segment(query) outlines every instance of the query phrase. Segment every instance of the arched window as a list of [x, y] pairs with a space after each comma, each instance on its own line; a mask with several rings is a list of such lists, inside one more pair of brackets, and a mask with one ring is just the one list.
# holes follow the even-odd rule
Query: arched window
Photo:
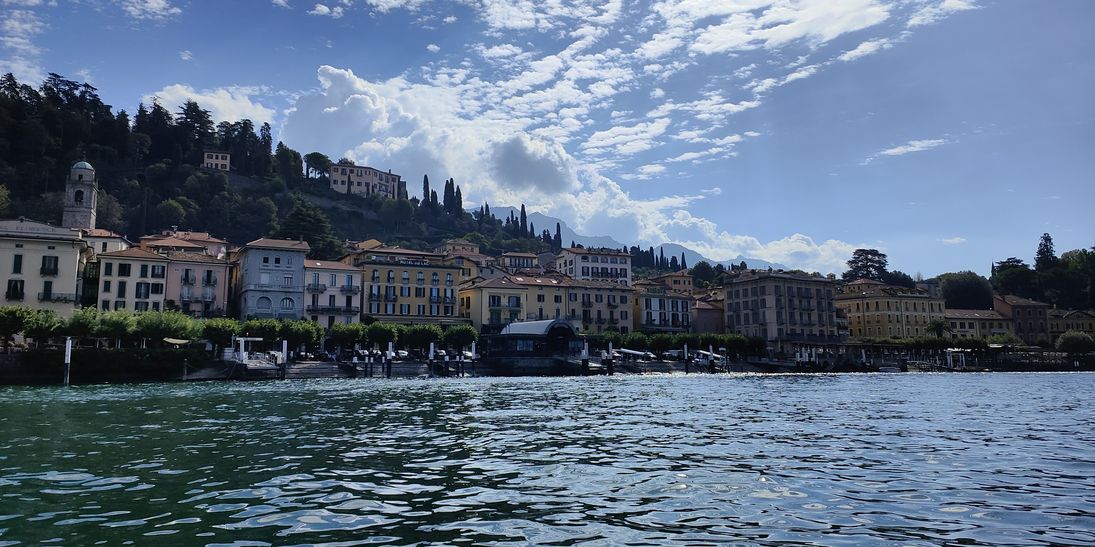
[[290, 310], [294, 308], [294, 299], [287, 297], [281, 300], [281, 308], [284, 310]]
[[256, 305], [257, 309], [262, 310], [267, 310], [271, 309], [272, 303], [270, 298], [264, 296], [257, 299]]
[[82, 205], [84, 201], [84, 194], [83, 190], [76, 190], [74, 194], [74, 202], [78, 205]]

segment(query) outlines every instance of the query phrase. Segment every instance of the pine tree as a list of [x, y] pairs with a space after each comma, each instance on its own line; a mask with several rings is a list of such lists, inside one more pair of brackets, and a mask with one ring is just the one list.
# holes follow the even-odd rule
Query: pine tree
[[1059, 260], [1054, 251], [1054, 246], [1052, 238], [1049, 233], [1044, 233], [1041, 238], [1036, 254], [1035, 261], [1035, 270], [1041, 272], [1046, 271], [1058, 265]]
[[672, 256], [670, 260], [669, 267], [671, 270], [675, 271], [679, 271], [679, 265], [676, 256]]

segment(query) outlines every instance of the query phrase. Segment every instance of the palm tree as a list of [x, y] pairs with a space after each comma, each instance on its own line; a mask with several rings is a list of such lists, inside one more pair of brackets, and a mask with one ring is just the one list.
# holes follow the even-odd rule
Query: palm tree
[[926, 328], [926, 332], [933, 334], [938, 338], [942, 338], [947, 333], [953, 332], [948, 321], [941, 319], [937, 319], [930, 321]]

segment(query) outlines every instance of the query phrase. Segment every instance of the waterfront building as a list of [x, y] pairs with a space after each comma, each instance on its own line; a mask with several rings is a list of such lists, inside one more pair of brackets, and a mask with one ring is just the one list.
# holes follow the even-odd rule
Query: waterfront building
[[304, 314], [304, 269], [305, 257], [311, 248], [305, 241], [262, 238], [246, 244], [239, 251], [234, 261], [233, 276], [234, 297], [240, 319], [263, 318], [300, 319]]
[[461, 268], [455, 265], [446, 264], [443, 255], [394, 247], [385, 246], [374, 240], [357, 245], [357, 250], [342, 257], [339, 261], [361, 270], [363, 275], [362, 313], [379, 320], [404, 324], [421, 323], [448, 324], [465, 323], [460, 317], [457, 296], [457, 287], [461, 281]]
[[437, 254], [448, 255], [461, 254], [476, 255], [480, 255], [480, 245], [461, 238], [449, 239], [444, 241], [434, 249]]
[[1095, 337], [1095, 313], [1083, 310], [1060, 310], [1055, 308], [1048, 310], [1047, 315], [1050, 327], [1050, 339], [1055, 342], [1060, 335], [1069, 331], [1079, 331]]
[[306, 314], [313, 321], [328, 329], [337, 323], [350, 324], [360, 322], [362, 285], [361, 278], [361, 270], [351, 265], [335, 261], [324, 261], [307, 259], [304, 268], [305, 282]]
[[689, 332], [691, 328], [693, 299], [690, 293], [674, 290], [652, 279], [636, 281], [633, 286], [635, 292], [633, 305], [635, 330], [649, 333], [670, 332]]
[[230, 171], [231, 167], [231, 155], [228, 151], [210, 149], [206, 149], [204, 152], [202, 165], [204, 168], [222, 171]]
[[227, 241], [213, 236], [207, 232], [184, 231], [172, 229], [156, 234], [139, 237], [139, 246], [159, 253], [161, 249], [175, 246], [175, 250], [186, 252], [199, 252], [212, 256], [222, 258], [227, 256], [229, 245]]
[[90, 164], [84, 161], [79, 161], [72, 166], [66, 184], [63, 208], [62, 227], [81, 230], [90, 230], [96, 228], [97, 200], [97, 183], [95, 170]]
[[630, 287], [632, 283], [631, 260], [630, 254], [613, 249], [565, 248], [561, 250], [555, 261], [555, 270], [577, 280], [588, 280], [607, 281]]
[[98, 256], [99, 268], [99, 280], [98, 301], [101, 310], [159, 311], [165, 309], [168, 258], [164, 256], [136, 247], [105, 253]]
[[697, 297], [693, 300], [692, 311], [692, 331], [699, 333], [720, 333], [725, 332], [725, 322], [724, 301], [719, 296], [713, 295], [708, 295], [701, 297]]
[[796, 272], [753, 270], [735, 270], [728, 278], [724, 292], [726, 329], [730, 332], [763, 338], [772, 352], [790, 353], [800, 347], [814, 347], [840, 343], [844, 340], [838, 335], [834, 297], [835, 282], [828, 278]]
[[510, 273], [515, 273], [522, 270], [540, 269], [538, 255], [533, 253], [511, 252], [505, 252], [496, 261], [503, 269]]
[[494, 278], [475, 278], [460, 287], [461, 314], [483, 333], [494, 333], [507, 324], [517, 321], [533, 321], [555, 319], [567, 320], [578, 330], [584, 333], [620, 332], [627, 333], [633, 330], [632, 289], [610, 282], [572, 279], [558, 274], [529, 276], [512, 274]]
[[4, 305], [16, 305], [34, 309], [50, 309], [67, 318], [78, 305], [83, 290], [82, 281], [86, 264], [93, 254], [79, 231], [24, 219], [0, 220], [0, 269], [5, 287]]
[[927, 328], [932, 321], [945, 319], [945, 300], [940, 296], [932, 296], [927, 290], [894, 286], [868, 279], [859, 279], [845, 284], [842, 294], [835, 295], [835, 304], [843, 310], [847, 318], [850, 336], [854, 338], [913, 338], [929, 335]]
[[674, 291], [689, 294], [693, 293], [693, 278], [689, 270], [681, 270], [667, 273], [652, 277], [651, 280], [662, 285], [668, 289]]
[[1048, 317], [1049, 304], [1013, 295], [993, 295], [993, 309], [1002, 316], [1012, 321], [1015, 335], [1029, 345], [1052, 342]]
[[198, 252], [173, 252], [165, 256], [169, 259], [166, 291], [165, 306], [169, 309], [176, 309], [187, 315], [200, 318], [224, 316], [228, 310], [229, 263], [226, 258]]
[[87, 242], [88, 246], [94, 253], [99, 254], [127, 249], [133, 246], [133, 243], [129, 241], [126, 237], [109, 230], [96, 228], [82, 230], [82, 237]]
[[407, 199], [406, 182], [398, 175], [391, 173], [391, 171], [385, 172], [366, 166], [361, 166], [350, 164], [335, 164], [330, 167], [329, 178], [331, 189], [341, 193], [367, 196], [378, 195], [392, 199]]
[[997, 335], [1007, 335], [1014, 334], [1013, 324], [1011, 320], [992, 310], [962, 309], [946, 309], [944, 313], [945, 318], [951, 330], [950, 334], [951, 338], [985, 338]]

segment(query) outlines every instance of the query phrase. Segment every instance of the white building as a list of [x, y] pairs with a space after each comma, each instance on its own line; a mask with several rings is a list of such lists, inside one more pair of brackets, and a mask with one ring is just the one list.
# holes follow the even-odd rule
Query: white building
[[632, 284], [631, 259], [629, 254], [618, 250], [605, 249], [568, 248], [562, 250], [556, 258], [555, 266], [556, 270], [578, 280], [589, 280], [608, 281], [627, 286]]

